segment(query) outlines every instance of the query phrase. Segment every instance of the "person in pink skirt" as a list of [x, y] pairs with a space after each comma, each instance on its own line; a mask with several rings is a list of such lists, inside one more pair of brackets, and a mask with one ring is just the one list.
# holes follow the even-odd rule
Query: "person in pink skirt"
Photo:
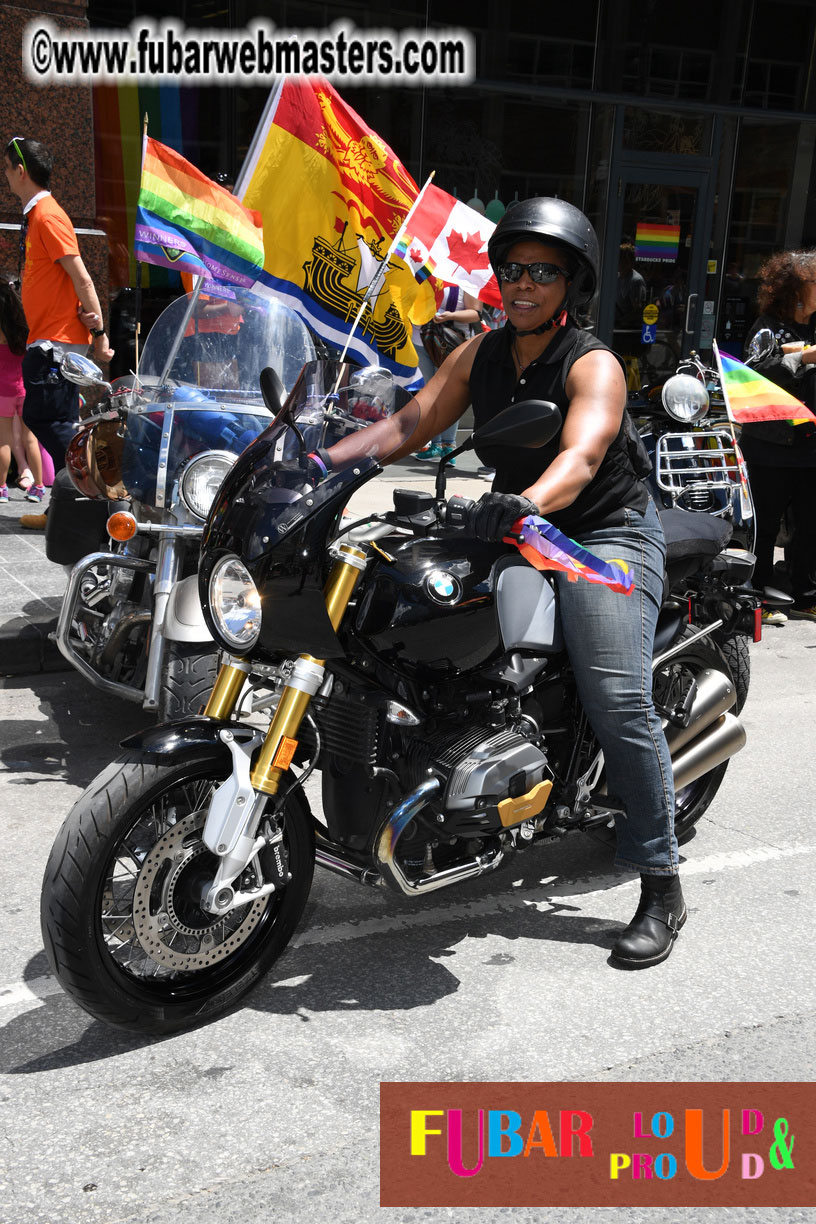
[[40, 447], [34, 435], [22, 421], [22, 408], [25, 396], [22, 375], [22, 361], [26, 348], [28, 330], [20, 298], [7, 275], [0, 275], [0, 502], [8, 502], [8, 475], [13, 449], [18, 463], [20, 485], [29, 501], [40, 502], [45, 495]]

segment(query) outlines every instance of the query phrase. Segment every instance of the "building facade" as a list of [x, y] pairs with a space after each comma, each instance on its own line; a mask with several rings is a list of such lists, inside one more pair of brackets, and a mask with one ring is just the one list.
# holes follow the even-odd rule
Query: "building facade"
[[[634, 379], [655, 380], [691, 349], [709, 349], [713, 338], [736, 354], [753, 316], [757, 269], [766, 255], [785, 247], [816, 246], [816, 4], [811, 0], [690, 0], [678, 7], [647, 0], [571, 0], [570, 4], [535, 6], [516, 0], [474, 0], [465, 12], [479, 54], [477, 80], [460, 88], [339, 87], [342, 94], [398, 153], [418, 182], [435, 169], [437, 184], [496, 218], [514, 201], [538, 194], [557, 195], [585, 209], [598, 230], [603, 252], [601, 290], [592, 308], [598, 333], [628, 357]], [[22, 94], [2, 102], [6, 131], [27, 134], [39, 123], [43, 140], [81, 146], [81, 181], [73, 181], [79, 215], [107, 234], [112, 295], [145, 282], [145, 300], [175, 291], [171, 274], [137, 269], [131, 255], [143, 113], [148, 114], [151, 134], [175, 147], [205, 172], [237, 174], [266, 99], [266, 89], [195, 85], [146, 89], [132, 85], [40, 91], [22, 83]], [[461, 28], [464, 9], [452, 0], [387, 0], [379, 5], [245, 0], [88, 0], [87, 10], [67, 1], [47, 6], [67, 21], [86, 20], [94, 30], [120, 29], [137, 18], [174, 15], [189, 28], [241, 30], [261, 15], [283, 30], [323, 30], [342, 19], [362, 30]], [[16, 15], [13, 31], [3, 16], [2, 55], [10, 63], [23, 9], [1, 9]], [[53, 125], [67, 95], [73, 93], [71, 132]], [[93, 103], [93, 148], [85, 115]], [[44, 93], [58, 100], [59, 108], [41, 105]], [[95, 166], [96, 212], [87, 196], [94, 185]]]

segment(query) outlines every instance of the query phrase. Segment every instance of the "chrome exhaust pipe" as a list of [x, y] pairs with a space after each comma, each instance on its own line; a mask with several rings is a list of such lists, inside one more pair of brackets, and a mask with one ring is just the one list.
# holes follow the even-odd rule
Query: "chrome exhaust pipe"
[[414, 880], [408, 879], [395, 857], [399, 839], [410, 821], [426, 804], [431, 796], [438, 792], [441, 784], [439, 778], [431, 777], [422, 783], [395, 807], [384, 821], [375, 843], [375, 860], [380, 873], [386, 884], [405, 895], [416, 896], [440, 889], [486, 873], [498, 867], [504, 857], [504, 851], [500, 847], [491, 852], [476, 856], [471, 860]]
[[695, 739], [722, 715], [731, 709], [736, 702], [736, 690], [731, 680], [722, 672], [712, 668], [701, 673], [697, 678], [697, 690], [687, 726], [682, 727], [663, 720], [664, 733], [670, 752], [673, 756], [683, 747]]
[[334, 873], [362, 884], [379, 885], [383, 883], [382, 877], [375, 871], [343, 856], [339, 849], [328, 850], [321, 848], [319, 844], [314, 855], [316, 864]]
[[730, 758], [744, 746], [747, 738], [745, 730], [740, 720], [730, 713], [722, 713], [717, 720], [683, 748], [677, 755], [672, 757], [672, 766], [675, 792], [680, 790]]

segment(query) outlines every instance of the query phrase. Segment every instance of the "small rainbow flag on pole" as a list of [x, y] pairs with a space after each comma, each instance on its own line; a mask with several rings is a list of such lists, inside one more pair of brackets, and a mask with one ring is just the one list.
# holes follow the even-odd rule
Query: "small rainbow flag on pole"
[[539, 516], [531, 515], [513, 524], [513, 535], [504, 538], [506, 542], [515, 544], [526, 560], [536, 568], [542, 570], [550, 569], [565, 572], [571, 582], [581, 578], [589, 582], [603, 585], [620, 594], [629, 595], [634, 591], [634, 581], [625, 562], [618, 560], [604, 561], [554, 527], [549, 521]]
[[171, 148], [145, 136], [141, 183], [137, 209], [134, 246], [137, 260], [203, 277], [214, 284], [252, 289], [264, 260], [263, 230], [260, 215], [241, 204], [230, 192], [214, 183]]
[[434, 274], [434, 266], [431, 262], [426, 248], [418, 243], [406, 233], [397, 243], [392, 253], [402, 259], [409, 265], [418, 283], [420, 283]]
[[794, 425], [809, 422], [816, 422], [816, 416], [798, 399], [753, 369], [726, 353], [720, 352], [715, 340], [713, 348], [719, 372], [723, 395], [730, 419], [738, 425], [777, 420], [786, 421]]

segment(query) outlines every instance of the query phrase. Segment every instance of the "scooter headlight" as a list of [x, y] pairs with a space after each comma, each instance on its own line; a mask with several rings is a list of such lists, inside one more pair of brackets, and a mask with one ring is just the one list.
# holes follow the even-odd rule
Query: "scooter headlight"
[[191, 513], [203, 520], [206, 519], [219, 488], [227, 473], [235, 462], [236, 456], [230, 452], [210, 451], [201, 454], [191, 459], [185, 467], [180, 481], [179, 492], [182, 500]]
[[215, 565], [209, 580], [209, 602], [211, 611], [221, 636], [234, 649], [242, 652], [252, 648], [259, 637], [261, 626], [261, 602], [259, 593], [247, 569], [237, 557], [227, 555]]
[[668, 379], [662, 390], [662, 402], [668, 414], [681, 423], [690, 424], [699, 421], [706, 415], [709, 405], [709, 395], [703, 383], [691, 375], [677, 374]]

